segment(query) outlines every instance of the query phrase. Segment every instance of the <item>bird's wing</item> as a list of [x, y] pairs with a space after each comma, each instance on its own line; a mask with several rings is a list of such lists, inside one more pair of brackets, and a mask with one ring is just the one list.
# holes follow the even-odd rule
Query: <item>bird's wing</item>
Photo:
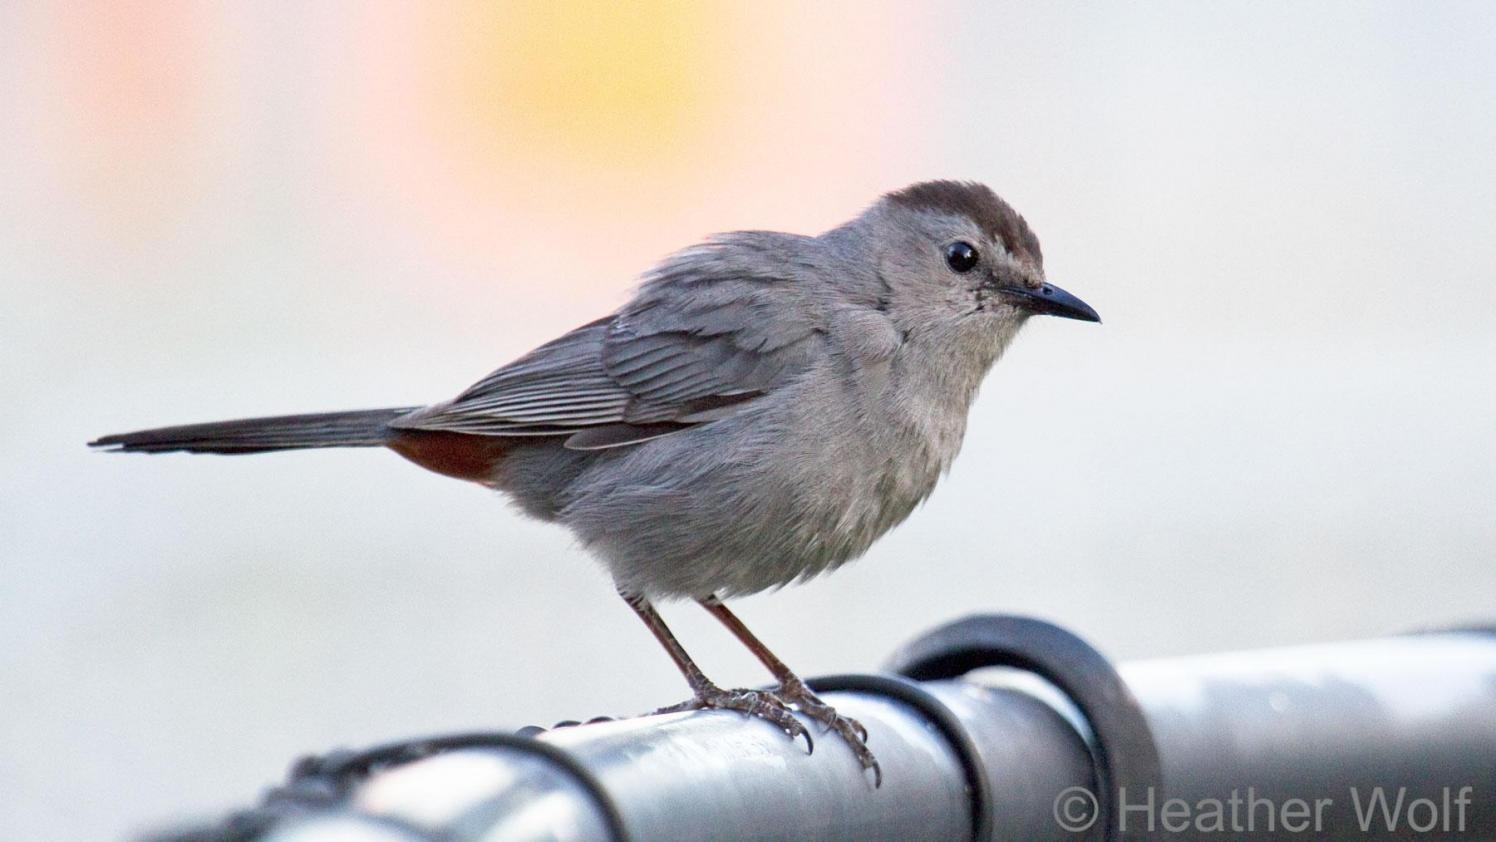
[[632, 444], [732, 414], [804, 368], [824, 330], [802, 285], [771, 273], [735, 266], [741, 260], [723, 260], [715, 244], [681, 254], [655, 271], [632, 302], [615, 315], [578, 328], [487, 376], [451, 401], [420, 410], [396, 421], [394, 427], [496, 436], [568, 436], [567, 447], [592, 449]]

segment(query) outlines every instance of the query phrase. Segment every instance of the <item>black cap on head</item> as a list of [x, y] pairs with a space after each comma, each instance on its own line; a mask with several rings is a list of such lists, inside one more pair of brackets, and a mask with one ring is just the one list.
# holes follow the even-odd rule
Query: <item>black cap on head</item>
[[967, 217], [987, 235], [1001, 242], [1015, 258], [1042, 268], [1042, 255], [1038, 240], [1022, 216], [984, 184], [973, 182], [940, 180], [918, 183], [888, 194], [886, 199], [899, 206]]

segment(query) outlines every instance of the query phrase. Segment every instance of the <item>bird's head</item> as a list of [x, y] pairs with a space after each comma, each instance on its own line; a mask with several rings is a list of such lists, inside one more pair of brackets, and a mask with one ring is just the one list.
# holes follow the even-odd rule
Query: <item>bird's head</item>
[[1096, 311], [1075, 296], [1046, 281], [1039, 242], [1023, 217], [987, 187], [969, 182], [931, 180], [886, 195], [853, 224], [863, 228], [864, 242], [875, 244], [875, 259], [883, 285], [887, 313], [907, 334], [991, 339], [1000, 349], [1031, 315], [1051, 315], [1094, 322], [1100, 320]]

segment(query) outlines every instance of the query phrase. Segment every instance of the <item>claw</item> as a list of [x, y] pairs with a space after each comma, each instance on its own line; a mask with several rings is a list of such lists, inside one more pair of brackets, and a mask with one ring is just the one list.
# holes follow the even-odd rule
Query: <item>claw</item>
[[836, 732], [848, 745], [864, 770], [871, 770], [874, 775], [874, 787], [880, 788], [882, 779], [881, 768], [872, 752], [867, 748], [868, 730], [854, 718], [843, 716], [813, 693], [803, 682], [796, 679], [782, 683], [775, 694], [780, 700], [791, 702], [806, 716], [822, 724], [826, 730]]
[[695, 698], [653, 711], [657, 714], [675, 713], [701, 709], [732, 710], [764, 720], [777, 727], [791, 739], [804, 738], [808, 754], [814, 753], [814, 740], [808, 728], [798, 720], [785, 701], [773, 692], [758, 690], [724, 690], [712, 684], [702, 688]]
[[866, 728], [854, 718], [843, 716], [823, 701], [799, 681], [784, 683], [774, 691], [745, 689], [728, 691], [710, 684], [699, 688], [696, 698], [655, 710], [655, 715], [706, 709], [732, 710], [767, 721], [777, 727], [792, 739], [804, 737], [808, 754], [814, 754], [814, 740], [809, 730], [794, 714], [790, 707], [791, 703], [804, 715], [822, 725], [825, 731], [837, 733], [850, 748], [864, 771], [871, 770], [874, 776], [874, 788], [881, 787], [882, 778], [881, 767], [866, 744], [869, 735]]

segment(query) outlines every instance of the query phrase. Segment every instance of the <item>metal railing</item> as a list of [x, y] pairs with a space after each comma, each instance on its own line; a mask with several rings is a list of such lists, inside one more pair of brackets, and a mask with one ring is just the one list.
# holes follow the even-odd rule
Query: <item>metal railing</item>
[[[156, 837], [162, 840], [265, 840], [269, 842], [587, 840], [819, 839], [854, 840], [1247, 839], [1496, 838], [1496, 633], [1468, 630], [1242, 653], [1137, 661], [1116, 667], [1077, 637], [1047, 622], [989, 615], [958, 621], [914, 641], [890, 661], [890, 674], [838, 676], [812, 682], [831, 704], [865, 724], [884, 773], [876, 789], [843, 743], [820, 738], [813, 754], [766, 723], [718, 711], [606, 721], [512, 734], [456, 735], [305, 759], [260, 804], [213, 825]], [[1004, 668], [998, 675], [967, 675], [987, 666]]]

